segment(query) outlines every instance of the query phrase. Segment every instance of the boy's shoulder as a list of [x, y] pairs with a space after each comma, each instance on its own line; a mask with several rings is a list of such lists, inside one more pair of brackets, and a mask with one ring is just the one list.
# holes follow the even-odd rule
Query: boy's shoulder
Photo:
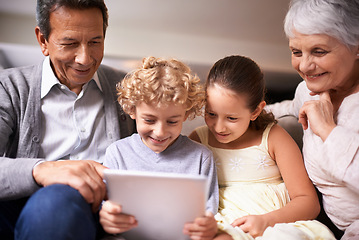
[[135, 142], [136, 142], [139, 137], [137, 133], [133, 133], [132, 135], [119, 139], [112, 143], [108, 146], [109, 149], [114, 148], [118, 148], [122, 147], [126, 145], [131, 145]]
[[183, 138], [182, 141], [186, 143], [186, 150], [192, 148], [192, 150], [194, 150], [201, 151], [205, 153], [212, 154], [212, 151], [206, 146], [189, 138], [190, 137], [183, 135], [179, 135]]

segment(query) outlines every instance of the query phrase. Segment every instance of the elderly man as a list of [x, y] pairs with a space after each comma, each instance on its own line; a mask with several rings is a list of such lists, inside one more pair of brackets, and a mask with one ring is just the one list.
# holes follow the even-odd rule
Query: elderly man
[[0, 227], [0, 239], [7, 239], [35, 239], [95, 239], [98, 225], [97, 215], [98, 209], [107, 192], [103, 179], [103, 159], [106, 148], [110, 143], [132, 134], [135, 128], [134, 124], [116, 102], [116, 83], [122, 79], [124, 74], [101, 64], [104, 50], [104, 41], [108, 18], [107, 9], [103, 0], [37, 0], [37, 24], [35, 33], [45, 59], [41, 65], [3, 70], [0, 74]]

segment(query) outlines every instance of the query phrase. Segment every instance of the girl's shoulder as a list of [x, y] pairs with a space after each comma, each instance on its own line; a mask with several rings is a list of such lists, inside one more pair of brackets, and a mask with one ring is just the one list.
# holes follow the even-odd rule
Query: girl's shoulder
[[274, 143], [286, 140], [291, 137], [287, 131], [284, 128], [277, 124], [275, 124], [269, 129], [268, 136], [268, 143]]
[[295, 141], [294, 140], [286, 130], [279, 125], [278, 124], [274, 124], [270, 130], [269, 132], [268, 139], [268, 151], [272, 158], [275, 159], [276, 151], [283, 151], [287, 149], [299, 148]]
[[208, 142], [208, 129], [207, 125], [203, 125], [196, 128], [189, 136], [189, 138], [195, 141], [203, 144], [207, 144]]

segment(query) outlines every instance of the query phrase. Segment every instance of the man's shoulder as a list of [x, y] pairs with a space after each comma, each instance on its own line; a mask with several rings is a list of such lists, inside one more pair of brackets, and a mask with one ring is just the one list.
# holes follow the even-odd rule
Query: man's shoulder
[[125, 72], [115, 68], [111, 67], [107, 65], [101, 64], [98, 69], [98, 74], [102, 75], [102, 74], [108, 78], [116, 78], [120, 77], [122, 79], [126, 74]]
[[0, 70], [0, 77], [1, 79], [8, 78], [12, 76], [19, 76], [21, 75], [26, 77], [27, 76], [32, 76], [33, 73], [39, 71], [41, 71], [42, 67], [41, 65], [28, 65], [30, 66], [25, 66], [10, 68]]
[[117, 83], [121, 81], [125, 77], [126, 73], [118, 69], [105, 65], [101, 64], [98, 69], [97, 72], [98, 76], [102, 86], [108, 86], [111, 92], [117, 93], [116, 92]]
[[4, 87], [9, 89], [12, 88], [24, 88], [34, 86], [38, 87], [38, 83], [40, 83], [41, 79], [42, 65], [32, 65], [30, 66], [25, 66], [0, 70], [0, 81], [3, 86]]

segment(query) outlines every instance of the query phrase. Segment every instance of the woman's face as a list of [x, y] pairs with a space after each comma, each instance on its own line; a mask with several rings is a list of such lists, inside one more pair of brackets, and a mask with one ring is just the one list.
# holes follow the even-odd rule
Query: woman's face
[[324, 34], [307, 35], [296, 32], [295, 33], [294, 37], [289, 39], [289, 46], [292, 52], [292, 65], [306, 82], [308, 89], [316, 93], [331, 90], [342, 91], [352, 87], [357, 81], [354, 71], [358, 72], [358, 66], [359, 58], [357, 55], [359, 52], [358, 47], [349, 49], [348, 47], [336, 39]]

